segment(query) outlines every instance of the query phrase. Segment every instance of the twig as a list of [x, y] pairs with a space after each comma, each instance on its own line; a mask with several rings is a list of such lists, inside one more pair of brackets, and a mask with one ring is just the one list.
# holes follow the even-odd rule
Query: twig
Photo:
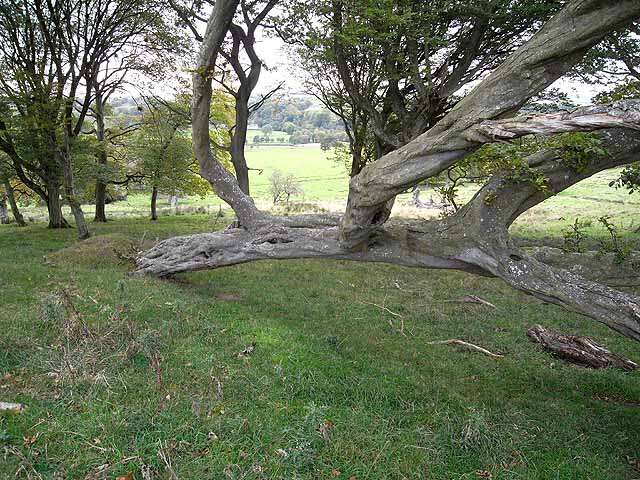
[[429, 342], [428, 341], [427, 345], [439, 345], [444, 344], [451, 345], [453, 344], [462, 346], [472, 350], [474, 350], [494, 358], [501, 358], [504, 356], [501, 354], [497, 354], [493, 353], [486, 349], [470, 343], [457, 339], [448, 339], [450, 340], [445, 340]]
[[167, 447], [163, 446], [162, 442], [160, 442], [160, 448], [158, 452], [158, 456], [165, 465], [165, 469], [169, 476], [171, 480], [179, 480], [172, 466], [171, 461]]
[[496, 306], [489, 302], [477, 296], [473, 295], [467, 295], [460, 299], [454, 300], [446, 300], [445, 303], [471, 303], [483, 305], [496, 309]]
[[379, 308], [385, 311], [394, 316], [398, 317], [402, 317], [402, 315], [398, 313], [392, 311], [387, 308], [387, 307], [379, 305], [374, 303], [363, 301], [361, 301], [361, 303], [371, 305]]
[[23, 412], [25, 408], [24, 404], [14, 403], [4, 402], [0, 402], [0, 413], [9, 413], [18, 414]]

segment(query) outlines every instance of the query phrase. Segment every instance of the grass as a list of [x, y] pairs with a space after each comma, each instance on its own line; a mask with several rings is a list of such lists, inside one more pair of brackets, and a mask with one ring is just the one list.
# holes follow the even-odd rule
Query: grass
[[[548, 356], [527, 340], [526, 329], [533, 324], [592, 336], [616, 352], [638, 359], [638, 345], [590, 320], [519, 294], [500, 281], [460, 273], [333, 261], [266, 261], [182, 276], [173, 281], [128, 277], [130, 250], [165, 237], [222, 228], [205, 215], [162, 216], [155, 224], [139, 218], [121, 218], [104, 225], [92, 225], [97, 238], [79, 245], [72, 230], [48, 231], [40, 223], [23, 229], [0, 227], [0, 400], [26, 403], [24, 414], [0, 418], [0, 478], [94, 479], [141, 478], [145, 467], [157, 478], [210, 479], [630, 479], [640, 477], [640, 386], [637, 373], [589, 370], [567, 365]], [[498, 359], [426, 342], [458, 337], [506, 355]], [[474, 293], [496, 305], [497, 309], [446, 301]], [[547, 215], [546, 236], [561, 230], [566, 210]], [[539, 234], [523, 223], [516, 227], [519, 233]], [[399, 333], [401, 317], [406, 335]]]

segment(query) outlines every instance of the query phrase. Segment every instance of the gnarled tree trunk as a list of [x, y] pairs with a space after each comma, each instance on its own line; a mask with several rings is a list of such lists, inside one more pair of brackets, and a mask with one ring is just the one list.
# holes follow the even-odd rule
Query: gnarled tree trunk
[[[210, 72], [237, 1], [218, 0], [208, 25], [193, 83], [193, 144], [203, 174], [217, 193], [234, 209], [243, 228], [170, 239], [160, 243], [138, 259], [138, 273], [165, 276], [181, 272], [220, 267], [263, 259], [330, 258], [389, 263], [422, 268], [444, 268], [500, 277], [515, 288], [594, 319], [635, 340], [640, 340], [640, 297], [618, 291], [588, 279], [589, 271], [581, 275], [548, 265], [522, 251], [509, 239], [508, 228], [519, 215], [549, 197], [600, 171], [637, 160], [640, 153], [640, 102], [628, 101], [606, 106], [583, 108], [573, 112], [506, 119], [526, 101], [559, 78], [608, 33], [640, 16], [640, 1], [603, 2], [599, 0], [573, 0], [468, 95], [432, 129], [366, 167], [350, 181], [348, 205], [342, 220], [312, 216], [279, 219], [260, 212], [215, 157], [209, 146], [208, 116], [211, 93]], [[528, 158], [529, 167], [546, 176], [547, 189], [539, 189], [534, 183], [497, 172], [464, 208], [445, 220], [412, 222], [387, 221], [394, 196], [451, 166], [485, 143], [510, 140], [531, 134], [546, 135], [565, 132], [602, 130], [598, 135], [608, 155], [589, 159], [587, 167], [577, 170], [562, 159], [557, 151], [542, 151]]]

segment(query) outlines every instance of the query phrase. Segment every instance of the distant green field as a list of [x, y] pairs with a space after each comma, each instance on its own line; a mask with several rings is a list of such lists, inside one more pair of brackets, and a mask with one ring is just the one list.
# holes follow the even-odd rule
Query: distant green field
[[[289, 142], [290, 136], [287, 132], [275, 130], [271, 132], [269, 136], [270, 136], [273, 142], [278, 142], [278, 139], [283, 138], [285, 142]], [[254, 144], [253, 140], [255, 135], [265, 136], [264, 132], [260, 129], [249, 129], [247, 132], [247, 136], [248, 144]]]
[[348, 190], [348, 175], [345, 166], [337, 164], [327, 158], [330, 152], [324, 152], [318, 147], [294, 146], [290, 147], [260, 147], [247, 150], [247, 160], [251, 168], [260, 168], [265, 170], [262, 174], [253, 170], [250, 175], [252, 187], [252, 193], [258, 200], [265, 200], [269, 198], [269, 178], [275, 170], [294, 175], [298, 180], [304, 192], [304, 199], [309, 201], [320, 200], [339, 200], [345, 198]]
[[[640, 225], [640, 194], [630, 195], [624, 190], [617, 190], [607, 185], [618, 176], [618, 170], [611, 170], [594, 176], [544, 202], [523, 215], [514, 225], [512, 229], [516, 234], [524, 233], [538, 237], [556, 236], [578, 217], [593, 220], [593, 226], [590, 233], [598, 233], [599, 226], [596, 221], [599, 216], [611, 215], [613, 222], [627, 230], [636, 230]], [[261, 146], [247, 149], [247, 158], [249, 166], [263, 171], [252, 170], [250, 174], [252, 195], [261, 207], [268, 208], [272, 205], [269, 192], [269, 180], [274, 171], [279, 170], [285, 174], [292, 174], [297, 178], [304, 192], [302, 196], [293, 200], [327, 205], [334, 210], [342, 210], [348, 191], [348, 180], [347, 168], [329, 159], [330, 153], [322, 151], [318, 145], [310, 146]], [[107, 205], [108, 216], [132, 216], [147, 215], [149, 207], [149, 195], [142, 193], [128, 195], [128, 200]], [[186, 210], [193, 207], [203, 207], [212, 213], [227, 206], [216, 196], [211, 194], [203, 198], [198, 197], [180, 198], [179, 207]], [[42, 207], [23, 208], [25, 215], [39, 221], [46, 219], [46, 209]], [[401, 209], [409, 202], [409, 194], [399, 195], [397, 202], [402, 214], [415, 215], [424, 213], [416, 210]], [[470, 185], [459, 190], [462, 203], [473, 195], [478, 187]], [[167, 198], [159, 202], [160, 214], [170, 212]], [[93, 205], [83, 205], [86, 214], [91, 217], [94, 211]], [[425, 191], [422, 198], [439, 197], [432, 191]], [[437, 215], [437, 211], [429, 213]]]

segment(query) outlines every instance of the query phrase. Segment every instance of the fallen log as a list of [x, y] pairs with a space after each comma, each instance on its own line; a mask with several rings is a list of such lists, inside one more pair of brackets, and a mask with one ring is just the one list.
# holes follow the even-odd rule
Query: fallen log
[[611, 352], [606, 348], [588, 337], [584, 337], [573, 335], [566, 335], [546, 329], [540, 325], [535, 325], [528, 330], [527, 334], [532, 341], [541, 344], [542, 348], [548, 351], [553, 355], [566, 361], [578, 365], [595, 369], [613, 367], [629, 371], [634, 370], [638, 368], [638, 364], [626, 358]]

